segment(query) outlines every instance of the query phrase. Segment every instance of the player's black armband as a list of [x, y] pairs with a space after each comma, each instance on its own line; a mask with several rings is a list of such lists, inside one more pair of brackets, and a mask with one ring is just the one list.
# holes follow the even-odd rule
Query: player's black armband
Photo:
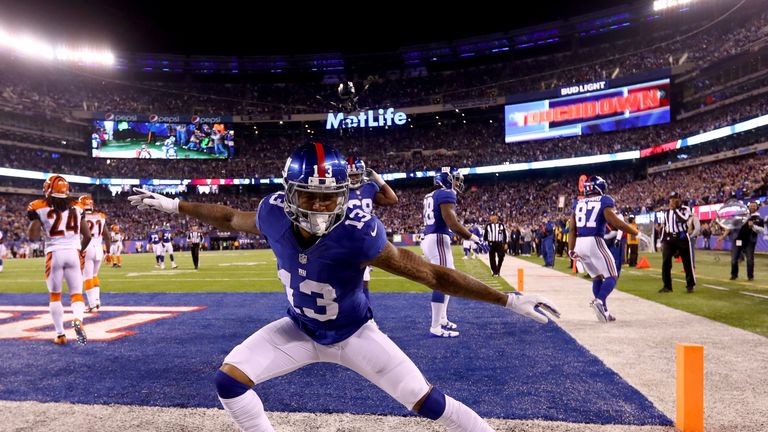
[[34, 221], [39, 220], [39, 216], [37, 212], [35, 211], [28, 211], [27, 214], [27, 216], [30, 221]]

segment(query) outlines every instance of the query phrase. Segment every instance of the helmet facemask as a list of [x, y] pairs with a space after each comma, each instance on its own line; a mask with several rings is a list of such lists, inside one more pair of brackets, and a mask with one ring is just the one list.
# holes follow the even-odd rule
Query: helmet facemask
[[459, 173], [461, 172], [456, 172], [456, 173], [452, 175], [452, 181], [453, 189], [460, 193], [464, 191], [464, 179], [463, 174]]
[[327, 234], [344, 219], [349, 193], [349, 183], [336, 184], [335, 178], [310, 177], [308, 184], [293, 182], [286, 183], [285, 202], [285, 211], [292, 221], [313, 235], [320, 236]]
[[361, 187], [365, 182], [365, 176], [363, 171], [351, 170], [348, 172], [349, 184], [351, 189], [357, 189]]

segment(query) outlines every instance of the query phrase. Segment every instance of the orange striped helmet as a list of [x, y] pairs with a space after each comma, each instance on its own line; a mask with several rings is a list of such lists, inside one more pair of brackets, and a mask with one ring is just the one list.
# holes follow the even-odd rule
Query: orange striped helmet
[[93, 198], [87, 195], [83, 195], [78, 200], [83, 209], [87, 211], [91, 211], [91, 213], [94, 209], [94, 203]]
[[117, 224], [113, 224], [111, 227], [111, 230], [116, 233], [119, 232], [119, 226]]
[[65, 178], [59, 175], [51, 175], [45, 182], [43, 186], [43, 191], [45, 196], [48, 197], [52, 196], [58, 198], [67, 198], [69, 195], [69, 184]]

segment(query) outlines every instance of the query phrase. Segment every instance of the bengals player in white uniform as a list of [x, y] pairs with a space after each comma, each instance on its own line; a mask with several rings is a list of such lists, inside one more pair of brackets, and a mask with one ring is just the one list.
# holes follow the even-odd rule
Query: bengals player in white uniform
[[111, 245], [110, 249], [109, 247], [112, 262], [112, 266], [119, 268], [121, 267], [121, 254], [123, 250], [123, 241], [124, 239], [119, 227], [116, 223], [111, 226], [111, 231], [109, 234]]
[[85, 217], [92, 239], [85, 251], [85, 261], [83, 271], [84, 284], [88, 305], [86, 312], [93, 312], [98, 310], [101, 306], [100, 297], [100, 281], [98, 277], [98, 273], [103, 259], [103, 243], [110, 249], [110, 237], [107, 232], [106, 225], [106, 214], [99, 212], [95, 212], [93, 199], [87, 195], [80, 196], [79, 202], [85, 213]]
[[87, 340], [83, 323], [85, 307], [82, 294], [83, 282], [82, 272], [84, 259], [80, 252], [85, 249], [91, 239], [90, 230], [80, 228], [85, 215], [77, 200], [69, 196], [69, 184], [62, 176], [54, 175], [44, 182], [43, 191], [46, 198], [33, 201], [28, 207], [28, 216], [31, 222], [28, 228], [28, 237], [35, 242], [43, 235], [45, 236], [45, 278], [50, 297], [49, 307], [56, 332], [55, 343], [64, 345], [67, 341], [64, 331], [63, 317], [64, 311], [61, 299], [63, 280], [66, 279], [70, 294], [72, 312], [74, 316], [72, 323], [79, 344], [85, 344]]

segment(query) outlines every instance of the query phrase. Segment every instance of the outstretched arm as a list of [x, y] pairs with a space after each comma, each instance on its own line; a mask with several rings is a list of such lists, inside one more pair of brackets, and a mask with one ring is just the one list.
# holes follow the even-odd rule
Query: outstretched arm
[[462, 238], [467, 240], [471, 240], [475, 242], [481, 241], [478, 237], [468, 231], [458, 220], [455, 210], [455, 204], [449, 203], [442, 203], [440, 206], [441, 213], [448, 227]]
[[256, 212], [249, 212], [237, 210], [226, 206], [214, 204], [206, 204], [181, 201], [179, 204], [179, 213], [188, 215], [214, 226], [222, 230], [228, 230], [246, 232], [256, 234], [261, 234], [255, 224], [256, 216]]
[[612, 227], [617, 229], [628, 233], [634, 235], [638, 235], [638, 230], [625, 222], [619, 218], [611, 207], [606, 207], [603, 212], [606, 220]]
[[419, 256], [405, 249], [394, 247], [391, 243], [387, 243], [382, 253], [369, 263], [389, 272], [423, 284], [430, 288], [447, 294], [490, 303], [509, 308], [515, 312], [545, 324], [548, 320], [542, 309], [559, 318], [559, 313], [551, 303], [542, 297], [535, 295], [525, 296], [515, 293], [509, 295], [492, 288], [470, 276], [455, 270], [429, 263]]
[[133, 189], [139, 194], [127, 197], [133, 206], [137, 206], [140, 210], [151, 209], [162, 211], [171, 214], [185, 214], [223, 230], [229, 230], [260, 234], [255, 222], [257, 212], [250, 212], [240, 211], [224, 205], [196, 203], [173, 199], [138, 188]]

